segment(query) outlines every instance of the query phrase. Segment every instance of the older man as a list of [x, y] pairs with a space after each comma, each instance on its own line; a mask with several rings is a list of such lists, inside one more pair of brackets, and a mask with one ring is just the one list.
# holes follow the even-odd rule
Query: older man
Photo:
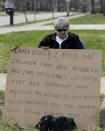
[[59, 18], [54, 21], [54, 27], [55, 33], [48, 35], [41, 41], [38, 47], [46, 48], [63, 49], [84, 49], [86, 48], [84, 43], [79, 37], [79, 36], [73, 33], [69, 32], [69, 20], [67, 18], [63, 17]]

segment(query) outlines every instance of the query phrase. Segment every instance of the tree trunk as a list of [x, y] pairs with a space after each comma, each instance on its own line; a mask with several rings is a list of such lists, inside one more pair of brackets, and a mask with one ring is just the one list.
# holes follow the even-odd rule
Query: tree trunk
[[91, 13], [95, 13], [94, 8], [94, 6], [95, 0], [91, 0], [91, 4], [92, 10], [91, 8]]
[[100, 0], [101, 10], [100, 12], [103, 13], [103, 0]]
[[105, 17], [105, 0], [103, 0], [103, 13]]

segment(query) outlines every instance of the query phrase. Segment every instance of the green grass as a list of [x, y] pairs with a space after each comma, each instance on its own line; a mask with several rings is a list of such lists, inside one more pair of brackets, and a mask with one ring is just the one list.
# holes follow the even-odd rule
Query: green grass
[[[27, 128], [22, 128], [16, 123], [15, 123], [12, 121], [6, 122], [8, 121], [0, 121], [0, 131], [39, 131], [39, 129], [32, 128], [28, 128], [26, 127]], [[105, 131], [105, 129], [104, 128], [100, 128], [97, 124], [97, 126], [88, 130], [83, 129], [83, 130], [78, 129], [74, 131]]]
[[14, 121], [2, 121], [4, 120], [0, 121], [0, 131], [38, 131], [40, 130], [30, 127], [31, 128], [25, 127], [23, 128], [18, 125], [19, 124], [12, 122]]
[[[10, 48], [18, 46], [26, 46], [37, 47], [42, 38], [48, 34], [54, 32], [52, 31], [23, 31], [21, 32], [11, 32], [13, 33], [4, 34], [0, 35], [0, 72], [7, 72], [7, 65], [10, 52]], [[105, 38], [104, 33], [105, 35], [105, 30], [90, 30], [92, 31], [88, 30], [75, 30], [71, 32], [78, 34], [82, 39], [83, 39], [86, 44], [87, 49], [101, 49], [102, 51], [103, 58], [102, 65], [102, 73], [105, 77]]]
[[[70, 19], [70, 24], [105, 24], [105, 16], [102, 14], [88, 14], [88, 15], [81, 17], [73, 19]], [[53, 23], [49, 23], [51, 24], [45, 24], [48, 25], [53, 25]]]
[[105, 16], [102, 14], [91, 14], [78, 18], [72, 19], [70, 20], [70, 24], [105, 24]]

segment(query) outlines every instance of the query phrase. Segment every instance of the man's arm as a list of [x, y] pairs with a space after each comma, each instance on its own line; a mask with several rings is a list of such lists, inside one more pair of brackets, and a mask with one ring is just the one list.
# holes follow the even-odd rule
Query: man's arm
[[45, 47], [49, 47], [49, 46], [48, 42], [49, 44], [48, 40], [47, 35], [40, 43], [38, 46], [38, 48]]
[[83, 49], [86, 49], [86, 46], [84, 42], [80, 37], [79, 39], [82, 45]]

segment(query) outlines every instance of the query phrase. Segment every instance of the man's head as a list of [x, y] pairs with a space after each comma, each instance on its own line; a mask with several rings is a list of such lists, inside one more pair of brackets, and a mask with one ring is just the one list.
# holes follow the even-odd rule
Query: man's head
[[69, 20], [67, 18], [63, 17], [59, 18], [54, 21], [54, 28], [57, 35], [62, 39], [63, 39], [67, 36], [69, 29]]

